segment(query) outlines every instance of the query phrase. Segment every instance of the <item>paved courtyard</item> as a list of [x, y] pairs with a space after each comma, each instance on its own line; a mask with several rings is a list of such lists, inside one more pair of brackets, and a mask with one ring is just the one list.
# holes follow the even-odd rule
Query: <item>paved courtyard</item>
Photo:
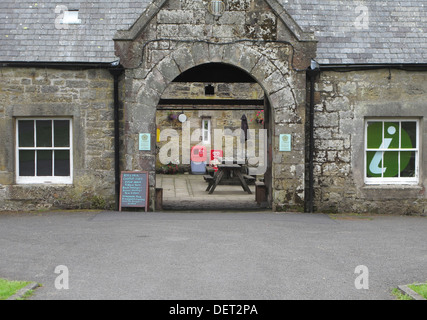
[[203, 175], [187, 174], [166, 175], [156, 174], [156, 188], [163, 188], [163, 209], [169, 209], [180, 210], [184, 209], [189, 210], [233, 210], [250, 209], [255, 210], [260, 208], [255, 201], [255, 185], [249, 185], [252, 194], [246, 193], [240, 185], [218, 185], [214, 192], [210, 195], [206, 190], [208, 183], [204, 180]]
[[[67, 212], [0, 213], [0, 278], [35, 281], [42, 284], [30, 299], [35, 300], [58, 299], [221, 299], [272, 299], [392, 299], [391, 290], [399, 285], [427, 281], [427, 247], [425, 243], [427, 217], [375, 216], [353, 216], [295, 213], [241, 212], [165, 212], [65, 211]], [[55, 282], [59, 274], [54, 271], [60, 265], [68, 268], [69, 289], [56, 289]], [[357, 289], [355, 268], [361, 265], [368, 269], [368, 289]]]

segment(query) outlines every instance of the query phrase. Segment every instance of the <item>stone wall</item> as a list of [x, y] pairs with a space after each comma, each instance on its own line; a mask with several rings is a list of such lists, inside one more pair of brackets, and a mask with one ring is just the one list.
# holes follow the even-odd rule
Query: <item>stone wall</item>
[[[264, 100], [264, 92], [260, 85], [256, 83], [214, 83], [190, 82], [192, 83], [184, 82], [172, 82], [162, 94], [162, 99], [198, 99], [215, 100], [227, 99], [240, 100]], [[206, 94], [205, 91], [206, 86], [211, 86], [214, 94]]]
[[[350, 72], [323, 71], [316, 85], [315, 126], [315, 157], [314, 161], [315, 191], [315, 207], [318, 212], [373, 212], [393, 214], [427, 214], [427, 197], [425, 189], [427, 182], [427, 162], [423, 159], [427, 153], [427, 127], [426, 123], [427, 111], [425, 104], [427, 96], [427, 72], [387, 69], [365, 70]], [[415, 185], [366, 185], [364, 181], [364, 130], [366, 118], [394, 118], [415, 118], [420, 120], [420, 162], [419, 183]]]
[[[0, 73], [0, 134], [2, 141], [0, 148], [0, 210], [33, 210], [43, 208], [108, 208], [114, 206], [114, 136], [113, 113], [113, 80], [108, 70], [97, 69], [81, 70], [64, 70], [48, 68], [1, 68]], [[39, 184], [35, 185], [19, 185], [15, 183], [15, 121], [21, 117], [68, 117], [72, 119], [73, 137], [73, 166], [74, 172], [72, 185]]]
[[[156, 110], [162, 95], [175, 78], [187, 70], [202, 64], [214, 62], [228, 64], [237, 67], [251, 75], [258, 83], [265, 93], [271, 120], [267, 125], [269, 132], [268, 142], [269, 166], [267, 173], [269, 200], [273, 210], [299, 210], [304, 204], [305, 113], [306, 93], [305, 69], [310, 65], [310, 59], [315, 56], [316, 44], [312, 34], [304, 33], [276, 1], [260, 0], [233, 0], [227, 1], [226, 11], [222, 17], [214, 17], [206, 10], [207, 0], [189, 1], [171, 1], [155, 0], [129, 30], [119, 31], [115, 37], [116, 52], [126, 70], [125, 75], [124, 120], [124, 144], [121, 151], [123, 156], [123, 168], [127, 170], [145, 170], [150, 172], [150, 191], [153, 196], [155, 181], [156, 151], [138, 151], [138, 134], [142, 132], [151, 133], [153, 146], [156, 142]], [[292, 134], [292, 152], [279, 152], [279, 135], [283, 134]], [[154, 206], [152, 200], [150, 206]]]

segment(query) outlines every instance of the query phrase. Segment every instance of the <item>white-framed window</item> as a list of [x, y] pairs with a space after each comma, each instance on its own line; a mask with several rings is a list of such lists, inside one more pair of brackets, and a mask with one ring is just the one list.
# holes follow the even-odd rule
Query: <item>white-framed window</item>
[[414, 184], [418, 182], [419, 176], [419, 121], [416, 119], [365, 119], [365, 184]]
[[62, 21], [63, 24], [81, 24], [81, 19], [79, 19], [79, 11], [77, 10], [65, 10], [64, 13]]
[[204, 118], [202, 120], [202, 141], [203, 143], [210, 144], [211, 140], [211, 119], [205, 118]]
[[71, 184], [73, 175], [72, 134], [72, 121], [68, 118], [18, 118], [16, 121], [16, 183], [21, 184], [45, 183], [62, 184]]

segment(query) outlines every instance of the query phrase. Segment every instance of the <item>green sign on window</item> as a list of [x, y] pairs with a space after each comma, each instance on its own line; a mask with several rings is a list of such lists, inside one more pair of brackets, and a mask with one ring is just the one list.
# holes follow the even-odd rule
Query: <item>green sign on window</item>
[[373, 121], [368, 123], [367, 132], [367, 177], [374, 178], [415, 177], [416, 139], [416, 121]]

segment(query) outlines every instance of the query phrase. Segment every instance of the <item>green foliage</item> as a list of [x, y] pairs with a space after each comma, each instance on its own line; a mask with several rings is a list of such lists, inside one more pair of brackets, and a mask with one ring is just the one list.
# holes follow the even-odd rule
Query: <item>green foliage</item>
[[156, 173], [161, 174], [174, 174], [183, 173], [187, 171], [188, 171], [188, 169], [186, 165], [180, 165], [169, 163], [169, 164], [161, 166], [161, 167], [157, 169]]
[[13, 295], [18, 291], [28, 285], [31, 282], [19, 281], [8, 281], [10, 280], [0, 278], [0, 300], [5, 300], [12, 296]]
[[409, 288], [413, 290], [417, 293], [423, 297], [427, 299], [427, 284], [411, 284], [413, 285], [408, 285]]
[[396, 297], [397, 300], [414, 300], [409, 296], [407, 295], [402, 293], [399, 289], [395, 288], [392, 290], [392, 294]]
[[95, 195], [91, 197], [91, 204], [90, 208], [93, 209], [105, 209], [107, 204], [106, 203], [105, 199], [103, 197]]

